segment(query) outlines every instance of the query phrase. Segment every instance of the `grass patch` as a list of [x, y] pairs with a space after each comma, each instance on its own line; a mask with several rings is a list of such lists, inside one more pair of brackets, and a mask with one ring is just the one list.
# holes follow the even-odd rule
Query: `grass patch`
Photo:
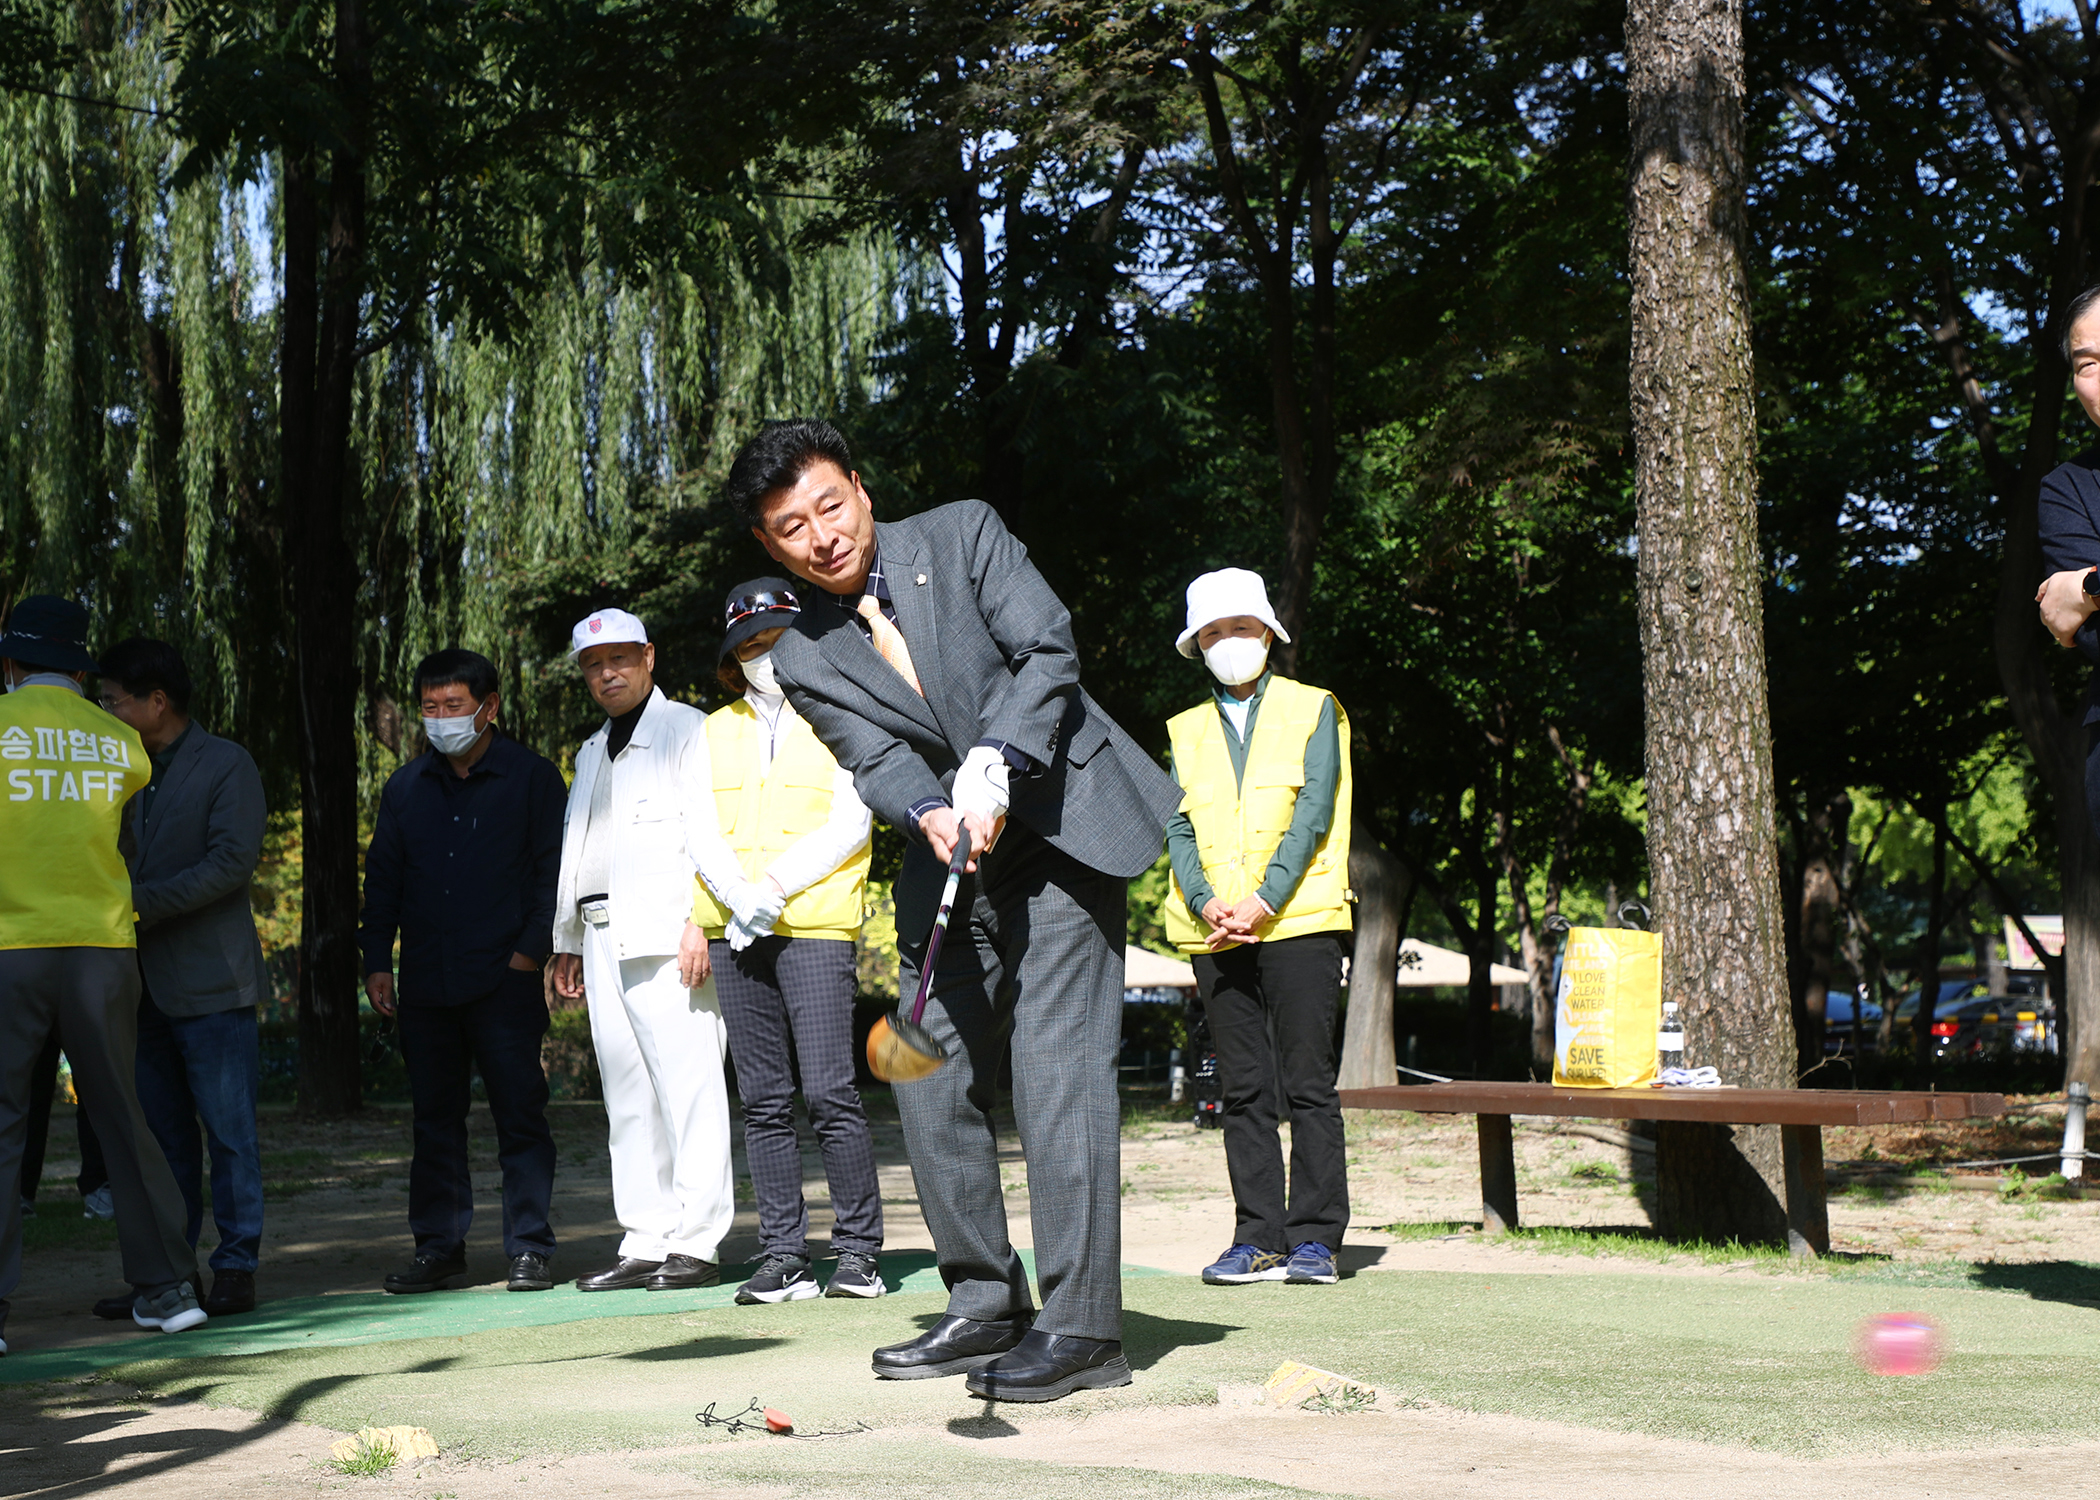
[[[1497, 1242], [1545, 1253], [1599, 1257], [1613, 1255], [1660, 1263], [1685, 1260], [1712, 1265], [1745, 1265], [1759, 1269], [1795, 1271], [1816, 1269], [1825, 1263], [1796, 1261], [1784, 1246], [1745, 1244], [1739, 1242], [1667, 1241], [1644, 1229], [1545, 1226], [1520, 1228], [1506, 1232]], [[1385, 1225], [1377, 1231], [1403, 1241], [1441, 1239], [1479, 1231], [1479, 1225], [1460, 1220]]]
[[26, 1251], [55, 1250], [77, 1251], [109, 1248], [117, 1245], [117, 1228], [114, 1220], [87, 1219], [76, 1202], [40, 1205], [37, 1215], [23, 1219], [23, 1244]]
[[1569, 1174], [1570, 1178], [1579, 1181], [1618, 1184], [1622, 1179], [1622, 1175], [1616, 1167], [1604, 1162], [1591, 1161], [1581, 1164], [1571, 1169]]
[[332, 1153], [317, 1149], [305, 1148], [261, 1152], [261, 1168], [266, 1176], [273, 1173], [302, 1172], [331, 1164], [334, 1159]]
[[329, 1465], [339, 1474], [356, 1477], [374, 1477], [390, 1472], [398, 1461], [398, 1454], [391, 1442], [361, 1437], [352, 1453], [347, 1456], [332, 1458]]

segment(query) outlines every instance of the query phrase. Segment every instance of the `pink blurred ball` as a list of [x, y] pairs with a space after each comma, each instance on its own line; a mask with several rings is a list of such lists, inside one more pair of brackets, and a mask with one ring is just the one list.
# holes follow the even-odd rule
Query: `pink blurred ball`
[[1872, 1374], [1883, 1376], [1913, 1376], [1931, 1373], [1939, 1364], [1943, 1354], [1943, 1340], [1938, 1324], [1922, 1313], [1895, 1312], [1869, 1316], [1859, 1324], [1854, 1337], [1854, 1353], [1861, 1367]]

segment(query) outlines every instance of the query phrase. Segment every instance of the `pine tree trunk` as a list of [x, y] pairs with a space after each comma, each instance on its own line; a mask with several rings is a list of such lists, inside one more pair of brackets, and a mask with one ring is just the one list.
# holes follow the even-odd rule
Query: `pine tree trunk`
[[1935, 822], [1933, 861], [1928, 890], [1927, 924], [1920, 944], [1917, 968], [1920, 1004], [1912, 1018], [1912, 1056], [1920, 1064], [1930, 1064], [1934, 1056], [1932, 1032], [1941, 981], [1942, 951], [1942, 931], [1946, 922], [1946, 866], [1947, 844], [1944, 822], [1943, 817]]
[[[1804, 827], [1798, 925], [1802, 972], [1796, 1018], [1799, 1070], [1804, 1073], [1822, 1062], [1827, 1023], [1828, 997], [1835, 966], [1841, 894], [1837, 875], [1848, 834], [1851, 803], [1847, 793], [1815, 796]], [[1855, 1006], [1855, 1036], [1860, 1024]]]
[[[1744, 274], [1743, 54], [1741, 1], [1631, 0], [1627, 24], [1630, 126], [1631, 407], [1635, 437], [1639, 541], [1638, 586], [1646, 710], [1646, 785], [1652, 909], [1663, 940], [1663, 994], [1680, 1002], [1686, 1021], [1686, 1065], [1715, 1065], [1726, 1082], [1748, 1087], [1791, 1087], [1794, 1061], [1781, 918], [1756, 509], [1754, 386]], [[1783, 1178], [1776, 1127], [1722, 1129], [1700, 1150], [1677, 1149], [1666, 1131], [1658, 1157], [1658, 1228], [1671, 1237], [1784, 1239]], [[1746, 1158], [1753, 1174], [1715, 1169], [1732, 1152]]]
[[1341, 1088], [1390, 1086], [1397, 1081], [1394, 1021], [1394, 1007], [1403, 909], [1412, 886], [1412, 876], [1360, 820], [1352, 828], [1348, 880], [1356, 896], [1355, 927], [1343, 1045], [1337, 1080]]

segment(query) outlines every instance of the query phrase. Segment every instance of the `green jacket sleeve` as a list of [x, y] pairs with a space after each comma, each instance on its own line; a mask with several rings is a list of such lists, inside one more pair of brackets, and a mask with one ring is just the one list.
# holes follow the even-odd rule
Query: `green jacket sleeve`
[[1324, 700], [1318, 722], [1306, 745], [1303, 784], [1300, 788], [1289, 827], [1269, 863], [1257, 893], [1272, 911], [1280, 911], [1310, 867], [1316, 848], [1332, 824], [1340, 778], [1340, 745], [1334, 700], [1331, 695]]
[[[1204, 874], [1192, 823], [1185, 812], [1177, 810], [1166, 826], [1165, 841], [1174, 875], [1187, 901], [1191, 915], [1201, 920], [1203, 910], [1214, 894]], [[1169, 771], [1179, 779], [1169, 753]]]

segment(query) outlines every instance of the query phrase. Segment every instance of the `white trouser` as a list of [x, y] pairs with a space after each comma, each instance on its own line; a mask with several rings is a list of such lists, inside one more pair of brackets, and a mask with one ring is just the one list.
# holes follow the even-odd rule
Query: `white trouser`
[[680, 982], [675, 955], [619, 959], [603, 928], [586, 927], [583, 957], [591, 1028], [610, 1127], [610, 1157], [615, 1215], [626, 1232], [619, 1254], [656, 1262], [673, 1253], [715, 1261], [734, 1218], [730, 1122], [723, 1068], [726, 1039], [714, 982], [692, 991]]

